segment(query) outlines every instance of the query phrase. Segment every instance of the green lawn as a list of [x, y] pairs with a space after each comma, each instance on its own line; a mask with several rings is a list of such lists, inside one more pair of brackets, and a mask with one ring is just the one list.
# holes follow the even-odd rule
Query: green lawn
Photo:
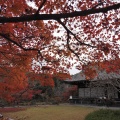
[[55, 105], [57, 106], [40, 106], [27, 108], [26, 110], [14, 112], [7, 112], [3, 113], [4, 116], [12, 118], [16, 120], [84, 120], [85, 116], [89, 114], [89, 113], [95, 111], [93, 110], [97, 110], [95, 108], [83, 107], [77, 106], [57, 105], [59, 106]]

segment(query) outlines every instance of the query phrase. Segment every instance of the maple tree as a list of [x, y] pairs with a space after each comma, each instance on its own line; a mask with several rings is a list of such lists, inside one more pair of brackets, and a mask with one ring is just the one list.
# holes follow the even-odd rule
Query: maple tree
[[[116, 58], [118, 59], [107, 60], [99, 62], [100, 61], [96, 62], [90, 62], [85, 65], [82, 66], [83, 73], [86, 75], [86, 79], [90, 79], [88, 80], [93, 79], [95, 79], [93, 78], [100, 76], [98, 74], [101, 72], [105, 72], [107, 76], [108, 75], [111, 73], [114, 74], [118, 75], [116, 74], [119, 74], [120, 70], [120, 58]], [[113, 74], [113, 79], [115, 79], [114, 76]]]
[[[77, 60], [77, 69], [81, 69], [81, 65], [89, 61], [101, 61], [105, 59], [115, 59], [119, 58], [119, 42], [120, 36], [119, 31], [120, 15], [120, 5], [119, 1], [105, 0], [48, 0], [0, 0], [0, 90], [1, 94], [8, 96], [20, 91], [28, 86], [28, 78], [25, 73], [33, 71], [44, 75], [41, 77], [39, 77], [41, 82], [47, 85], [53, 84], [52, 74], [63, 73], [68, 73], [68, 69], [74, 65]], [[59, 75], [63, 78], [67, 77], [64, 75]], [[75, 62], [71, 62], [74, 58]], [[10, 95], [7, 91], [11, 91]]]

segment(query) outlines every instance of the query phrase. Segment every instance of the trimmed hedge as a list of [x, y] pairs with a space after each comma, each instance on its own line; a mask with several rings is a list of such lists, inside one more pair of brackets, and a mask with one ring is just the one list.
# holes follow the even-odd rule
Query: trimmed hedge
[[120, 110], [112, 110], [102, 109], [91, 113], [86, 116], [85, 120], [120, 120]]

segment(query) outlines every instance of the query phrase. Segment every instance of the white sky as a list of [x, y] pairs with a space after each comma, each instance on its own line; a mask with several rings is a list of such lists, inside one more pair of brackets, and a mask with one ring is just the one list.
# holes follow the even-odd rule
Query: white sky
[[77, 70], [74, 66], [73, 68], [69, 70], [71, 76], [72, 75], [73, 75], [80, 72], [81, 71]]

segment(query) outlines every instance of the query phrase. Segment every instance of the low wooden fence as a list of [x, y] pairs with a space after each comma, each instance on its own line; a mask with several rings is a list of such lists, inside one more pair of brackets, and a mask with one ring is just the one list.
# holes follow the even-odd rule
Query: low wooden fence
[[120, 107], [120, 99], [114, 99], [100, 98], [82, 98], [74, 97], [70, 99], [69, 98], [69, 103], [72, 104], [88, 104], [93, 105], [106, 106], [116, 106]]

